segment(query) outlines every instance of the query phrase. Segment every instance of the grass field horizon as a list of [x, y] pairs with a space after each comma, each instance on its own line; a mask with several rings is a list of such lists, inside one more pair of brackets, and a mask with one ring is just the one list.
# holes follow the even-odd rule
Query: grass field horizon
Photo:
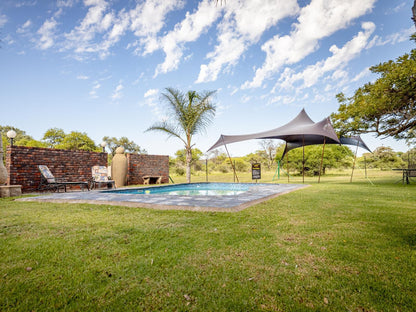
[[[319, 184], [316, 177], [306, 177], [305, 181], [310, 187], [280, 196], [237, 213], [170, 211], [103, 205], [37, 203], [17, 202], [10, 198], [0, 198], [0, 311], [102, 311], [358, 311], [413, 311], [416, 304], [415, 280], [416, 250], [416, 184], [402, 185], [400, 173], [369, 171], [367, 180], [363, 172], [355, 171], [353, 183], [349, 183], [351, 171], [323, 175]], [[233, 182], [231, 175], [209, 176], [209, 182]], [[274, 173], [265, 172], [260, 182], [271, 182]], [[205, 175], [192, 176], [192, 182], [205, 182]], [[302, 183], [302, 176], [290, 177], [290, 183]], [[252, 182], [250, 174], [241, 175], [241, 182]], [[278, 183], [287, 183], [287, 177], [282, 175]], [[173, 177], [178, 184], [182, 177]]]

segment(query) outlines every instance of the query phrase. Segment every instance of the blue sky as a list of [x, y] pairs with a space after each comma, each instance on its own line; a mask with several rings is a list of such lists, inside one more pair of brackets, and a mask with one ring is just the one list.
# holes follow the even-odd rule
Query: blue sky
[[[361, 85], [377, 78], [367, 70], [372, 65], [398, 57], [414, 47], [408, 38], [415, 28], [410, 18], [413, 1], [393, 0], [241, 0], [213, 1], [149, 0], [143, 1], [123, 0], [60, 0], [54, 1], [32, 0], [1, 0], [0, 5], [0, 125], [9, 125], [24, 130], [39, 141], [47, 129], [55, 127], [61, 128], [66, 132], [77, 131], [86, 132], [98, 145], [104, 136], [126, 136], [152, 154], [173, 154], [183, 147], [181, 141], [157, 133], [143, 132], [154, 123], [168, 118], [160, 99], [161, 92], [168, 86], [182, 90], [216, 90], [217, 113], [213, 123], [204, 134], [194, 137], [195, 147], [205, 151], [223, 134], [243, 134], [276, 128], [291, 120], [303, 107], [314, 121], [319, 121], [339, 109], [335, 96], [339, 91], [350, 95]], [[364, 139], [372, 149], [382, 145], [391, 147], [397, 151], [407, 151], [406, 143], [365, 134]], [[261, 148], [257, 141], [249, 141], [228, 146], [232, 156], [244, 155]]]

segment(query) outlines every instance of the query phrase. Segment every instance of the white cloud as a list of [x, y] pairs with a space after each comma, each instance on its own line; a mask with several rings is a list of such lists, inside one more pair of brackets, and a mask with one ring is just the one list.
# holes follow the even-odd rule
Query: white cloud
[[21, 26], [15, 31], [18, 33], [25, 33], [32, 24], [31, 20], [30, 19], [28, 20]]
[[193, 53], [192, 53], [188, 54], [188, 55], [184, 57], [184, 61], [188, 61], [189, 60], [193, 57]]
[[398, 12], [403, 8], [406, 6], [406, 2], [403, 2], [397, 6], [392, 10], [397, 13]]
[[[109, 49], [118, 42], [128, 28], [130, 22], [128, 15], [125, 11], [120, 11], [117, 17], [113, 17], [110, 13], [105, 15], [104, 19], [105, 29], [109, 29], [108, 33], [104, 36], [104, 40], [99, 44], [95, 44], [95, 50], [100, 52], [100, 57], [105, 58], [109, 53]], [[112, 28], [110, 25], [112, 23]], [[105, 25], [109, 24], [109, 26]]]
[[116, 87], [111, 97], [113, 101], [114, 100], [120, 99], [123, 95], [121, 91], [125, 88], [124, 87], [121, 82], [116, 86]]
[[223, 30], [221, 34], [218, 37], [219, 45], [216, 46], [215, 50], [207, 55], [207, 58], [211, 60], [208, 65], [204, 64], [200, 65], [200, 72], [196, 82], [197, 83], [212, 81], [216, 80], [220, 71], [225, 64], [235, 65], [239, 58], [243, 54], [247, 47], [244, 39], [235, 32], [233, 31], [234, 27], [230, 27], [229, 31]]
[[266, 58], [261, 68], [258, 68], [252, 81], [248, 81], [242, 86], [243, 88], [258, 87], [262, 85], [263, 81], [279, 71], [283, 65], [288, 65], [297, 63], [307, 56], [318, 49], [320, 40], [331, 35], [335, 32], [348, 26], [352, 20], [366, 13], [372, 9], [376, 0], [352, 0], [348, 1], [342, 0], [312, 0], [310, 4], [301, 9], [297, 23], [292, 26], [293, 29], [289, 35], [281, 36], [277, 35], [262, 45], [262, 49], [266, 54]]
[[363, 78], [371, 73], [369, 69], [369, 67], [367, 67], [358, 74], [353, 78], [351, 80], [352, 82], [356, 82]]
[[152, 114], [159, 120], [166, 120], [169, 118], [165, 115], [165, 111], [162, 109], [158, 99], [159, 90], [157, 89], [149, 89], [144, 95], [145, 101], [140, 105], [144, 106], [148, 106], [151, 110]]
[[57, 6], [60, 7], [71, 7], [75, 4], [76, 0], [58, 0], [57, 2]]
[[91, 91], [89, 93], [90, 97], [93, 98], [98, 98], [97, 91], [101, 87], [100, 83], [96, 82], [95, 82], [93, 86]]
[[329, 84], [327, 84], [324, 89], [325, 92], [331, 92], [329, 91], [333, 90], [334, 86]]
[[375, 36], [372, 41], [368, 48], [370, 48], [374, 46], [383, 46], [388, 44], [392, 44], [393, 45], [401, 42], [408, 41], [410, 37], [414, 32], [414, 26], [402, 30], [396, 33], [391, 34], [385, 37], [384, 39], [378, 36]]
[[406, 2], [401, 2], [403, 3], [399, 3], [396, 7], [392, 8], [389, 8], [386, 12], [385, 14], [387, 15], [397, 13], [401, 10], [406, 6]]
[[347, 77], [348, 79], [348, 74], [345, 70], [341, 69], [336, 69], [333, 73], [331, 77], [331, 79], [336, 80], [342, 80], [346, 81]]
[[155, 76], [161, 73], [165, 73], [177, 69], [183, 55], [184, 43], [195, 41], [216, 21], [220, 14], [220, 10], [215, 6], [211, 0], [204, 0], [198, 4], [198, 9], [193, 13], [187, 12], [184, 20], [175, 26], [173, 30], [168, 33], [167, 35], [160, 39], [157, 47], [163, 49], [166, 55], [163, 63], [158, 65], [155, 72]]
[[[128, 30], [133, 31], [136, 36], [141, 37], [141, 40], [132, 44], [128, 44], [128, 48], [137, 46], [139, 42], [144, 46], [145, 54], [147, 50], [153, 51], [153, 41], [156, 35], [165, 24], [166, 16], [170, 11], [179, 7], [183, 6], [184, 2], [175, 0], [150, 0], [139, 3], [134, 9], [130, 10], [123, 9], [118, 12], [111, 10], [107, 0], [84, 0], [84, 4], [88, 9], [87, 13], [79, 25], [65, 35], [67, 40], [64, 44], [64, 49], [73, 50], [78, 55], [75, 57], [82, 58], [80, 55], [98, 53], [101, 58], [105, 58], [110, 54], [110, 50], [122, 37]], [[141, 47], [141, 46], [136, 49], [136, 54]]]
[[137, 79], [135, 79], [132, 83], [132, 85], [136, 85], [140, 83], [141, 79], [142, 80], [145, 75], [145, 74], [146, 73], [142, 72]]
[[248, 0], [243, 2], [235, 1], [228, 3], [225, 7], [226, 13], [222, 22], [218, 27], [220, 33], [218, 37], [219, 44], [215, 47], [214, 51], [209, 53], [206, 57], [210, 60], [209, 64], [202, 64], [200, 68], [200, 72], [196, 83], [202, 82], [215, 81], [223, 67], [229, 65], [235, 65], [242, 55], [250, 45], [257, 43], [263, 33], [272, 26], [276, 25], [279, 20], [297, 13], [299, 9], [296, 0], [281, 1], [277, 2], [273, 0], [262, 1], [261, 6], [257, 0]]
[[2, 14], [1, 16], [0, 14], [0, 27], [2, 27], [7, 23], [8, 19], [6, 15]]
[[136, 8], [130, 11], [129, 14], [131, 19], [131, 23], [130, 28], [134, 33], [138, 37], [144, 37], [153, 36], [157, 34], [162, 28], [165, 24], [166, 16], [169, 12], [175, 9], [183, 7], [185, 1], [171, 0], [149, 0], [144, 2], [137, 4]]
[[74, 49], [75, 53], [94, 52], [101, 52], [105, 54], [107, 52], [106, 48], [95, 43], [93, 43], [97, 33], [103, 33], [110, 28], [114, 20], [114, 16], [112, 12], [106, 14], [106, 10], [108, 6], [107, 2], [104, 0], [85, 0], [83, 5], [89, 7], [88, 12], [78, 26], [69, 33], [65, 35], [67, 41], [65, 44], [65, 49]]
[[37, 0], [32, 0], [34, 1], [27, 1], [15, 2], [15, 6], [18, 8], [26, 6], [35, 6], [37, 4]]
[[251, 101], [251, 96], [245, 95], [243, 95], [240, 100], [242, 103], [246, 103], [250, 101]]
[[333, 72], [332, 79], [337, 80], [342, 79], [346, 79], [347, 73], [342, 69], [354, 58], [358, 56], [363, 49], [365, 49], [368, 44], [370, 36], [375, 31], [375, 26], [372, 22], [367, 22], [362, 24], [363, 31], [361, 31], [341, 48], [339, 48], [335, 45], [331, 46], [330, 51], [333, 54], [325, 60], [320, 61], [313, 65], [308, 66], [304, 71], [295, 74], [293, 70], [286, 69], [276, 85], [287, 89], [292, 88], [297, 81], [302, 80], [303, 84], [300, 88], [306, 88], [315, 85], [319, 80], [322, 77], [328, 72]]
[[231, 96], [235, 94], [239, 91], [239, 88], [235, 87], [228, 86], [229, 89], [232, 89], [230, 93]]
[[44, 50], [49, 48], [53, 46], [54, 42], [55, 31], [57, 24], [56, 20], [53, 18], [49, 18], [51, 19], [46, 20], [37, 32], [41, 37], [37, 45], [41, 50]]
[[78, 75], [76, 78], [76, 79], [81, 80], [87, 80], [90, 78], [88, 76], [84, 75]]
[[4, 42], [5, 42], [9, 45], [11, 45], [15, 43], [15, 41], [11, 35], [10, 37], [10, 34], [6, 35], [4, 38]]
[[267, 104], [268, 105], [274, 104], [276, 103], [278, 104], [289, 105], [294, 103], [298, 100], [296, 96], [292, 96], [286, 95], [282, 96], [280, 95], [270, 99]]
[[159, 91], [158, 89], [149, 89], [144, 95], [145, 98], [151, 97], [156, 95], [160, 92]]

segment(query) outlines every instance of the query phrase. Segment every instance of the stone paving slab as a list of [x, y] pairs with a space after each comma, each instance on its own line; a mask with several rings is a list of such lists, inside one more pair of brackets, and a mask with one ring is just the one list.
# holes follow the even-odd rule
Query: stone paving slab
[[17, 199], [20, 201], [35, 201], [48, 202], [71, 203], [83, 203], [113, 205], [135, 207], [151, 208], [155, 209], [168, 210], [174, 209], [181, 210], [204, 211], [216, 211], [231, 212], [240, 211], [255, 204], [271, 199], [283, 194], [307, 187], [310, 185], [298, 184], [252, 184], [248, 191], [237, 195], [217, 195], [213, 196], [199, 195], [192, 196], [184, 195], [148, 194], [131, 194], [102, 191], [98, 190], [79, 192], [57, 193], [53, 193], [36, 197], [32, 197]]

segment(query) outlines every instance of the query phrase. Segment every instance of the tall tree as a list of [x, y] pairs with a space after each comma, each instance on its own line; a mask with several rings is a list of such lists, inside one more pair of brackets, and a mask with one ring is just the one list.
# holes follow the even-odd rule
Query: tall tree
[[264, 139], [266, 140], [261, 140], [259, 144], [263, 149], [265, 152], [267, 156], [267, 165], [268, 169], [271, 169], [276, 157], [277, 147], [278, 149], [279, 145], [276, 141], [277, 140], [269, 139]]
[[[203, 155], [203, 152], [197, 148], [193, 148], [192, 150], [191, 167], [194, 171], [201, 170], [201, 162], [199, 162], [199, 161]], [[185, 170], [182, 168], [186, 168], [186, 152], [185, 148], [180, 150], [176, 151], [175, 155], [176, 157], [175, 161], [175, 165], [183, 170]]]
[[9, 130], [13, 130], [16, 132], [16, 136], [14, 140], [16, 144], [19, 140], [32, 140], [34, 139], [30, 136], [26, 134], [26, 132], [17, 128], [9, 126], [1, 126], [0, 124], [0, 132], [3, 136], [7, 138], [7, 136], [6, 135]]
[[105, 136], [104, 138], [103, 136], [103, 141], [107, 143], [107, 146], [110, 150], [113, 156], [115, 155], [115, 151], [118, 147], [122, 146], [125, 150], [125, 152], [132, 153], [146, 154], [147, 152], [146, 150], [142, 148], [133, 141], [131, 141], [126, 137], [117, 138], [115, 137], [111, 137]]
[[338, 94], [337, 98], [340, 104], [338, 112], [331, 115], [335, 128], [339, 131], [341, 135], [347, 134], [366, 133], [373, 132], [380, 136], [389, 136], [398, 139], [402, 139], [411, 140], [415, 138], [416, 132], [416, 48], [409, 53], [399, 57], [395, 62], [391, 60], [369, 68], [373, 73], [377, 73], [382, 76], [373, 83], [368, 83], [356, 90], [353, 96], [348, 98], [342, 93]]
[[171, 120], [156, 123], [145, 131], [159, 131], [165, 133], [170, 137], [175, 137], [181, 140], [184, 144], [186, 152], [186, 179], [189, 184], [191, 180], [192, 142], [193, 136], [206, 129], [215, 115], [216, 107], [211, 101], [212, 97], [216, 91], [207, 91], [200, 93], [194, 91], [190, 91], [183, 93], [178, 90], [171, 88], [167, 88], [165, 93], [162, 94], [162, 100], [167, 104], [167, 108], [170, 113]]
[[13, 130], [16, 132], [16, 136], [14, 140], [14, 145], [19, 146], [45, 147], [46, 147], [46, 145], [39, 141], [34, 140], [31, 136], [27, 135], [26, 132], [17, 128], [9, 126], [0, 126], [0, 136], [2, 137], [3, 145], [3, 149], [4, 155], [6, 152], [6, 148], [10, 143], [9, 139], [7, 137], [7, 133], [9, 130]]
[[[312, 145], [308, 146], [305, 146], [305, 166], [303, 164], [303, 152], [302, 148], [297, 148], [290, 151], [289, 156], [289, 165], [292, 170], [296, 170], [300, 173], [302, 173], [304, 167], [305, 168], [305, 172], [311, 175], [319, 173], [321, 163], [322, 151], [322, 145]], [[323, 160], [322, 169], [324, 175], [327, 168], [337, 168], [350, 167], [353, 159], [353, 154], [351, 150], [343, 146], [335, 145], [327, 145], [325, 148], [325, 156]], [[287, 159], [286, 157], [282, 159], [282, 166], [284, 169], [287, 165]]]
[[100, 151], [99, 147], [95, 145], [94, 141], [90, 138], [89, 138], [87, 134], [82, 132], [72, 131], [71, 133], [65, 136], [61, 143], [55, 146], [55, 148], [60, 149], [75, 150], [94, 151], [98, 152]]
[[[353, 96], [348, 98], [342, 93], [338, 94], [337, 98], [340, 104], [338, 112], [331, 115], [335, 127], [341, 135], [365, 133], [373, 132], [380, 136], [387, 136], [399, 139], [405, 139], [409, 144], [416, 139], [416, 49], [412, 49], [410, 52], [398, 57], [395, 61], [391, 60], [369, 68], [374, 73], [381, 75], [375, 82], [366, 84], [362, 87], [356, 90]], [[416, 25], [416, 0], [412, 8], [412, 19]], [[412, 34], [411, 39], [416, 42], [416, 34]]]
[[[392, 148], [382, 146], [377, 148], [371, 153], [366, 153], [362, 155], [366, 157], [366, 166], [369, 168], [377, 168], [387, 170], [385, 169], [398, 168], [403, 168], [407, 165], [405, 161], [401, 159], [398, 153], [394, 152]], [[360, 158], [360, 163], [362, 163], [364, 159]]]
[[63, 129], [57, 128], [49, 128], [45, 133], [42, 139], [44, 141], [48, 144], [48, 147], [53, 148], [61, 143], [64, 139], [66, 135]]

